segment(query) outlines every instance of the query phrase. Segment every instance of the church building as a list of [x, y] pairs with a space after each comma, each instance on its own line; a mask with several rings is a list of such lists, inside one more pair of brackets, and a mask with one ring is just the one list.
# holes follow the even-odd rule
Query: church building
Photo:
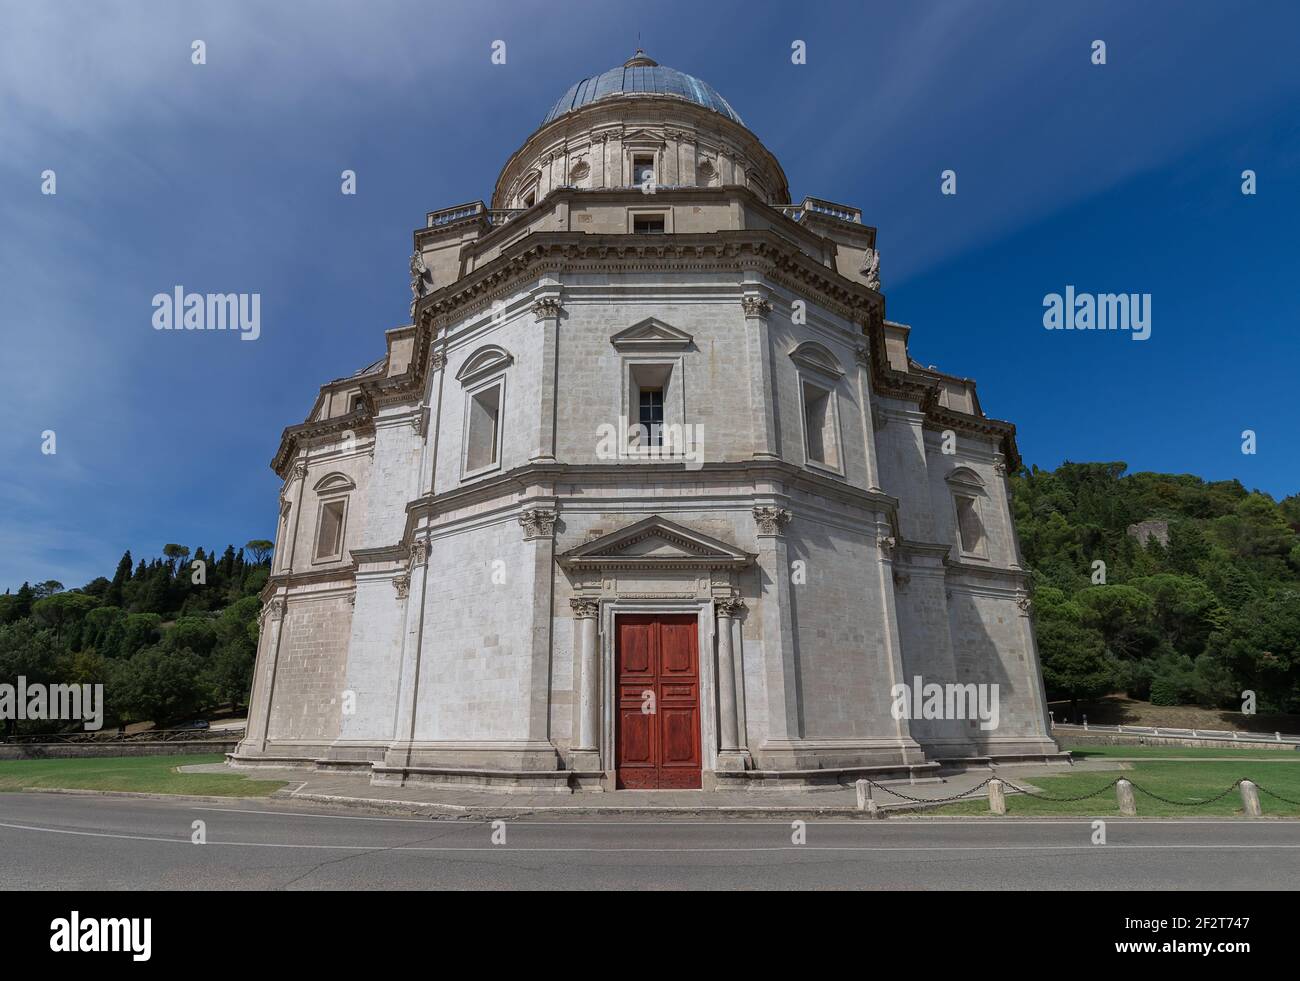
[[[283, 480], [272, 574], [266, 588], [247, 732], [231, 763], [356, 768], [378, 785], [420, 782], [528, 791], [783, 787], [934, 773], [945, 763], [1054, 757], [1028, 594], [1009, 506], [1007, 472], [1019, 466], [1013, 425], [984, 415], [973, 380], [921, 365], [909, 355], [911, 327], [886, 319], [875, 230], [855, 207], [807, 196], [793, 204], [783, 167], [714, 87], [638, 53], [624, 64], [571, 86], [502, 168], [490, 198], [433, 211], [413, 234], [411, 323], [387, 331], [375, 363], [323, 385], [304, 422], [286, 428], [271, 466]], [[944, 712], [916, 711], [898, 690], [937, 685], [948, 694]], [[952, 709], [977, 690], [996, 699], [992, 720]]]

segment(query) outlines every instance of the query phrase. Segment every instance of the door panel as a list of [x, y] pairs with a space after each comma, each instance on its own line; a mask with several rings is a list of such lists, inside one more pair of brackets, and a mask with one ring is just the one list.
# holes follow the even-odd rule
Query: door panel
[[701, 774], [698, 646], [697, 617], [688, 615], [632, 615], [616, 617], [616, 670], [617, 684], [616, 751], [617, 787], [631, 789], [699, 789]]

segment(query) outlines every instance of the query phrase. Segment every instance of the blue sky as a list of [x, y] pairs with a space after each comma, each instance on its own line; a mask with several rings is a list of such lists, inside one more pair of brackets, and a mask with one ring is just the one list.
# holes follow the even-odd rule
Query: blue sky
[[[54, 577], [72, 587], [112, 570], [123, 549], [152, 556], [168, 541], [214, 548], [272, 535], [278, 480], [268, 467], [283, 427], [303, 420], [321, 382], [350, 372], [383, 354], [382, 331], [406, 321], [411, 233], [427, 211], [489, 196], [499, 168], [571, 83], [624, 61], [640, 42], [653, 58], [713, 83], [784, 164], [796, 201], [809, 194], [856, 205], [878, 230], [888, 317], [912, 325], [915, 358], [976, 380], [986, 412], [1016, 422], [1025, 461], [1052, 468], [1063, 460], [1126, 460], [1131, 468], [1237, 479], [1279, 497], [1300, 491], [1295, 217], [1300, 214], [1300, 9], [1293, 3], [694, 2], [616, 3], [31, 3], [3, 0], [0, 4], [0, 333], [0, 589]], [[228, 333], [154, 332], [150, 298], [179, 284], [199, 292], [261, 292], [262, 338], [249, 344]], [[1152, 339], [1042, 330], [1042, 297], [1072, 283], [1079, 291], [1151, 293]], [[939, 194], [940, 171], [957, 171], [958, 195]], [[339, 194], [341, 170], [357, 171], [358, 195]], [[1240, 172], [1255, 169], [1260, 193], [1242, 196]], [[1258, 454], [1240, 453], [1242, 429], [1258, 432]], [[1107, 42], [1107, 65], [1089, 63], [1092, 40]], [[39, 193], [43, 170], [56, 171], [58, 195]], [[190, 64], [192, 40], [206, 41], [207, 65]], [[793, 40], [807, 42], [807, 65], [790, 63]], [[507, 64], [491, 65], [490, 45], [506, 40]], [[57, 455], [40, 453], [45, 429], [57, 432]]]

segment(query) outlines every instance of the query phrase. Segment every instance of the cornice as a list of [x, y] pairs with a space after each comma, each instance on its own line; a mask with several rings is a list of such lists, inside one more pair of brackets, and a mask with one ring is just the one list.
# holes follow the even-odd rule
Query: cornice
[[[716, 480], [730, 476], [734, 482], [753, 485], [778, 483], [783, 489], [781, 494], [799, 490], [821, 499], [883, 512], [893, 520], [899, 505], [898, 499], [884, 493], [862, 489], [817, 474], [783, 461], [748, 461], [705, 463], [700, 469], [688, 470], [683, 466], [627, 463], [581, 464], [529, 464], [470, 485], [412, 500], [407, 506], [407, 520], [403, 540], [410, 540], [419, 521], [515, 495], [522, 496], [544, 487], [548, 495], [556, 485], [575, 483], [575, 479], [587, 483], [653, 480], [657, 486], [665, 487], [677, 484], [697, 484], [704, 475]], [[771, 490], [754, 491], [756, 496], [771, 497]]]
[[354, 561], [347, 564], [324, 569], [293, 573], [278, 573], [270, 576], [260, 595], [263, 602], [282, 589], [290, 589], [297, 586], [334, 582], [344, 585], [355, 583], [358, 564]]
[[999, 581], [1004, 584], [1010, 584], [1008, 588], [1027, 588], [1032, 579], [1025, 570], [1017, 568], [988, 566], [965, 562], [948, 557], [942, 561], [946, 576], [953, 577], [967, 576], [973, 579]]
[[850, 280], [805, 253], [781, 233], [765, 228], [662, 235], [593, 234], [582, 232], [533, 232], [505, 246], [501, 254], [461, 279], [419, 300], [415, 317], [421, 328], [429, 328], [488, 307], [494, 299], [543, 270], [557, 274], [618, 269], [678, 271], [718, 270], [767, 272], [771, 277], [848, 319], [860, 322], [883, 318], [883, 297], [863, 285]]
[[1015, 439], [1016, 428], [1012, 423], [952, 409], [940, 403], [944, 380], [965, 380], [928, 369], [904, 372], [890, 366], [885, 345], [884, 322], [868, 330], [870, 350], [868, 358], [873, 394], [915, 402], [925, 417], [923, 427], [940, 430], [951, 429], [996, 439], [1011, 469], [1018, 469], [1021, 461]]
[[309, 421], [285, 428], [282, 433], [280, 444], [271, 463], [271, 468], [282, 478], [287, 477], [290, 465], [297, 454], [299, 446], [308, 440], [337, 435], [350, 430], [358, 433], [373, 434], [374, 422], [369, 404], [342, 416], [321, 420]]

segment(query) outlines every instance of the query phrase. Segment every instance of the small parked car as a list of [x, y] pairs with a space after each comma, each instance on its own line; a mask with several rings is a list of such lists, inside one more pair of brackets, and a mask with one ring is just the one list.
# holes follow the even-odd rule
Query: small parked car
[[176, 724], [170, 728], [184, 730], [206, 730], [210, 728], [208, 720], [196, 719]]

